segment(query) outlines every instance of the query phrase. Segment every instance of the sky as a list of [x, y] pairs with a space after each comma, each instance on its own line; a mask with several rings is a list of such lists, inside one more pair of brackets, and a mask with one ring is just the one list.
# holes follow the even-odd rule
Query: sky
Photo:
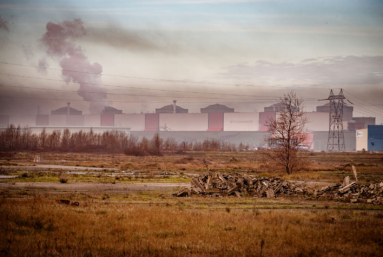
[[240, 112], [262, 111], [263, 107], [271, 105], [286, 93], [292, 90], [302, 97], [307, 111], [315, 111], [315, 106], [327, 103], [317, 101], [327, 98], [331, 88], [336, 94], [342, 88], [346, 97], [354, 108], [354, 116], [375, 116], [379, 125], [383, 120], [383, 1], [355, 0], [310, 1], [296, 0], [144, 0], [109, 1], [101, 0], [33, 1], [0, 1], [0, 114], [36, 114], [38, 105], [41, 113], [49, 114], [51, 110], [61, 107], [71, 101], [71, 106], [86, 113], [98, 113], [107, 105], [122, 109], [124, 113], [149, 113], [176, 100], [178, 105], [194, 113], [211, 104], [222, 103]]

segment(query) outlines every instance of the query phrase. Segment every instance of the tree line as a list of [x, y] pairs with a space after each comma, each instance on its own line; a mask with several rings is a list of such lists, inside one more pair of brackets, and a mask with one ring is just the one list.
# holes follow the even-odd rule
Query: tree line
[[44, 128], [39, 134], [32, 133], [31, 129], [11, 125], [0, 132], [0, 151], [35, 151], [33, 150], [48, 151], [79, 152], [118, 152], [136, 156], [153, 155], [160, 155], [164, 152], [200, 151], [246, 151], [250, 150], [250, 146], [241, 143], [237, 145], [228, 142], [215, 139], [206, 139], [202, 141], [190, 142], [178, 142], [173, 138], [168, 138], [164, 141], [157, 132], [152, 139], [144, 137], [140, 140], [134, 136], [129, 136], [126, 132], [116, 130], [106, 131], [102, 133], [95, 133], [92, 129], [85, 131], [71, 132], [68, 128], [63, 131], [59, 130], [55, 130], [50, 133]]

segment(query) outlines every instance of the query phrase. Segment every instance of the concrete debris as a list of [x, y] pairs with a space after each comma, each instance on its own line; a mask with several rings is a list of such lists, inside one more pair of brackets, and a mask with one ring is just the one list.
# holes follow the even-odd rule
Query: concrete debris
[[301, 185], [286, 181], [280, 178], [254, 177], [256, 176], [238, 174], [232, 175], [217, 172], [213, 173], [212, 172], [192, 178], [190, 188], [185, 188], [173, 195], [179, 197], [183, 197], [195, 195], [202, 195], [214, 197], [235, 196], [235, 197], [248, 196], [274, 198], [281, 196], [306, 196], [312, 199], [318, 199], [344, 201], [352, 203], [360, 203], [383, 204], [383, 181], [378, 181], [365, 185], [361, 185], [356, 182], [349, 182], [350, 178], [346, 177], [342, 184], [338, 184], [334, 186], [326, 186], [319, 190], [315, 190], [311, 188], [302, 187]]
[[377, 181], [370, 184], [365, 185], [361, 185], [356, 182], [353, 182], [348, 185], [344, 187], [340, 184], [330, 187], [325, 187], [318, 191], [314, 191], [314, 195], [319, 199], [335, 200], [342, 201], [349, 201], [353, 203], [361, 202], [362, 203], [383, 204], [383, 184], [381, 181]]
[[298, 195], [302, 195], [307, 192], [306, 188], [294, 184], [283, 180], [279, 178], [269, 178], [263, 177], [257, 178], [250, 175], [232, 175], [216, 172], [202, 175], [191, 179], [191, 187], [183, 189], [174, 195], [178, 197], [197, 195], [205, 195], [214, 197], [229, 196], [237, 196], [235, 197], [248, 196], [274, 198], [280, 195], [286, 195], [291, 196]]

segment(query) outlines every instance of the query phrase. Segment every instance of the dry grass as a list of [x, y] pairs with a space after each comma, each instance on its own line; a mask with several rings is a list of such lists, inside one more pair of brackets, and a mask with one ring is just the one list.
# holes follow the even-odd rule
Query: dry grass
[[[190, 152], [174, 155], [137, 157], [120, 154], [100, 154], [78, 153], [65, 153], [53, 152], [51, 153], [42, 153], [43, 164], [105, 168], [116, 168], [122, 171], [138, 171], [144, 174], [150, 174], [154, 176], [164, 172], [183, 177], [189, 174], [198, 174], [208, 172], [204, 160], [208, 161], [210, 170], [232, 174], [239, 173], [243, 173], [260, 176], [277, 176], [290, 180], [313, 181], [323, 181], [333, 183], [338, 183], [347, 175], [352, 176], [350, 164], [355, 165], [357, 169], [359, 180], [363, 183], [368, 183], [377, 180], [383, 179], [383, 153], [311, 153], [313, 152], [302, 153], [308, 160], [310, 164], [306, 169], [287, 176], [285, 172], [271, 163], [266, 162], [262, 155], [257, 152]], [[34, 154], [30, 152], [21, 152], [12, 154], [12, 158], [4, 154], [0, 154], [0, 165], [17, 167], [23, 165], [37, 165], [40, 163], [33, 163]], [[70, 179], [70, 182], [83, 181], [95, 181], [87, 178], [81, 179], [81, 175], [79, 178]], [[33, 181], [39, 176], [25, 178], [25, 181]], [[18, 172], [7, 172], [12, 175]], [[26, 169], [20, 168], [19, 173]]]
[[2, 200], [0, 207], [0, 255], [5, 256], [46, 256], [54, 255], [69, 256], [227, 256], [260, 256], [261, 241], [264, 239], [263, 256], [376, 256], [383, 250], [383, 221], [380, 213], [371, 212], [339, 211], [330, 210], [318, 211], [263, 211], [256, 208], [244, 211], [228, 207], [218, 210], [184, 209], [184, 203], [162, 205], [158, 204], [145, 205], [89, 203], [74, 207], [58, 204], [53, 201], [35, 198], [30, 200]]
[[[260, 256], [263, 242], [262, 256], [378, 256], [383, 249], [382, 206], [319, 201], [300, 198], [256, 199], [246, 197], [238, 198], [174, 198], [169, 195], [178, 188], [169, 188], [159, 191], [110, 189], [106, 190], [93, 189], [76, 191], [45, 188], [13, 187], [9, 186], [0, 191], [0, 256], [60, 256], [250, 256]], [[240, 152], [236, 153], [226, 152], [190, 152], [178, 155], [134, 157], [116, 154], [56, 153], [41, 153], [44, 164], [107, 168], [116, 168], [129, 172], [138, 172], [147, 177], [109, 177], [106, 170], [96, 176], [69, 174], [64, 171], [28, 171], [24, 168], [15, 171], [3, 170], [3, 174], [18, 174], [20, 178], [8, 179], [8, 183], [19, 182], [49, 182], [60, 183], [59, 178], [66, 177], [69, 183], [95, 183], [168, 182], [188, 182], [191, 174], [205, 173], [207, 169], [203, 160], [207, 160], [210, 169], [231, 174], [244, 173], [260, 176], [278, 176], [288, 180], [339, 182], [345, 175], [353, 175], [347, 164], [352, 164], [357, 167], [359, 179], [363, 183], [383, 178], [383, 154], [357, 153], [328, 154], [324, 153], [303, 153], [311, 164], [307, 169], [288, 176], [270, 163], [266, 162], [258, 153]], [[33, 165], [34, 152], [0, 154], [0, 166]], [[80, 207], [57, 204], [55, 200], [66, 199], [80, 202]], [[157, 178], [158, 174], [179, 174], [175, 178], [168, 176]]]

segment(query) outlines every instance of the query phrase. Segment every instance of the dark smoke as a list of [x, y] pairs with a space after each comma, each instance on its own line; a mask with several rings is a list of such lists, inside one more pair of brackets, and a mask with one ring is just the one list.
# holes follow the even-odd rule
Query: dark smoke
[[41, 40], [46, 48], [47, 54], [53, 57], [60, 58], [60, 65], [62, 69], [62, 74], [68, 83], [72, 81], [79, 84], [80, 87], [77, 93], [85, 100], [90, 102], [89, 109], [91, 113], [100, 113], [104, 108], [107, 96], [105, 89], [100, 87], [99, 82], [102, 71], [102, 66], [98, 63], [91, 64], [85, 55], [84, 55], [81, 47], [74, 44], [71, 40], [87, 35], [82, 20], [78, 19], [71, 21], [65, 21], [56, 24], [51, 22], [47, 23], [46, 28], [47, 32], [43, 36]]
[[0, 29], [3, 29], [7, 31], [8, 32], [9, 32], [8, 23], [8, 21], [1, 16], [0, 17]]

